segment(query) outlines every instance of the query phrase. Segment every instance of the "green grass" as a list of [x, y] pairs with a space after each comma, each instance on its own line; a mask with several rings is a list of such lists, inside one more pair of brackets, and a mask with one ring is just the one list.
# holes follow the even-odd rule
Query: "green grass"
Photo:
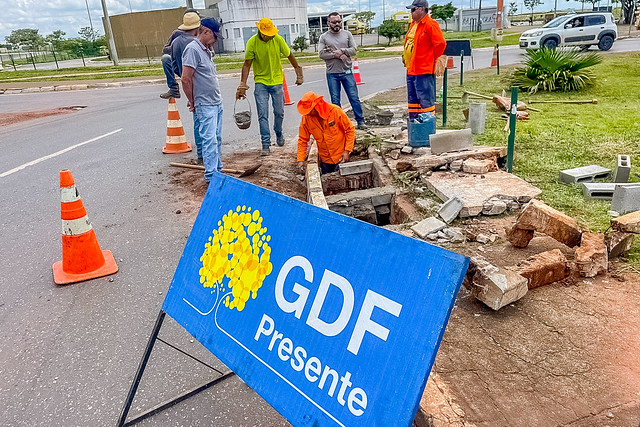
[[[543, 112], [530, 112], [530, 120], [517, 123], [515, 146], [514, 173], [542, 190], [541, 200], [573, 217], [584, 227], [596, 232], [603, 232], [608, 229], [610, 222], [607, 212], [610, 208], [610, 202], [584, 199], [579, 185], [567, 186], [558, 183], [558, 174], [560, 170], [595, 164], [612, 169], [616, 168], [617, 154], [626, 154], [633, 158], [630, 181], [640, 182], [640, 122], [637, 118], [640, 104], [640, 53], [606, 55], [601, 64], [593, 67], [596, 78], [595, 85], [579, 92], [520, 94], [518, 99], [526, 102], [540, 100], [580, 100], [597, 99], [599, 104], [529, 104]], [[501, 67], [501, 76], [496, 76], [495, 69], [465, 73], [464, 87], [460, 86], [456, 75], [449, 82], [449, 96], [460, 97], [465, 90], [487, 95], [501, 94], [503, 89], [510, 93], [509, 75], [513, 68]], [[476, 137], [476, 145], [507, 145], [507, 133], [503, 130], [506, 122], [500, 118], [501, 114], [491, 101], [479, 100], [487, 103], [488, 114], [485, 133]], [[461, 110], [467, 107], [460, 99], [450, 98], [448, 102], [448, 128], [462, 128], [466, 126]], [[640, 267], [640, 240], [628, 258]]]
[[489, 29], [488, 31], [474, 32], [454, 32], [450, 31], [444, 32], [445, 39], [451, 40], [454, 39], [470, 39], [472, 48], [493, 47], [498, 43], [503, 46], [510, 45], [517, 45], [519, 41], [520, 32], [504, 32], [502, 41], [498, 42], [491, 40], [490, 36], [491, 32]]

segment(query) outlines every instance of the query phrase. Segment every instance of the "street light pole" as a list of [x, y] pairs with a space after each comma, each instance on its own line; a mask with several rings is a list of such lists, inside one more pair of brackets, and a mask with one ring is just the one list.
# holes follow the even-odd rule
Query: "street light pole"
[[90, 24], [92, 38], [93, 40], [94, 33], [95, 35], [94, 31], [91, 18], [90, 12], [88, 4], [88, 0], [85, 0], [85, 2], [87, 10], [89, 20]]
[[110, 19], [108, 13], [105, 0], [101, 0], [104, 17], [106, 24], [106, 33], [107, 31], [106, 37], [108, 41], [109, 45], [109, 49], [111, 54], [111, 58], [115, 66], [119, 65], [119, 61], [113, 36], [112, 28], [110, 23]]

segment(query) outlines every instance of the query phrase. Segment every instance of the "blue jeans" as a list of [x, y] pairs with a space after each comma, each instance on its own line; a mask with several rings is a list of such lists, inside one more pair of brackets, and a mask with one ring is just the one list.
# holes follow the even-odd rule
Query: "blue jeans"
[[277, 138], [282, 138], [282, 125], [284, 117], [284, 93], [282, 84], [270, 86], [260, 83], [255, 83], [255, 88], [254, 93], [259, 123], [262, 147], [267, 149], [271, 143], [271, 136], [269, 126], [269, 95], [271, 97], [274, 114], [274, 122], [273, 129]]
[[426, 74], [424, 75], [407, 75], [408, 107], [410, 120], [415, 119], [417, 115], [423, 112], [435, 112], [435, 74]]
[[357, 123], [361, 123], [364, 119], [363, 112], [359, 98], [357, 86], [354, 78], [351, 72], [345, 73], [327, 73], [327, 81], [329, 92], [331, 97], [331, 101], [334, 105], [341, 106], [341, 86], [344, 88], [352, 108]]
[[208, 105], [201, 105], [196, 107], [196, 114], [199, 125], [199, 132], [202, 143], [203, 162], [205, 167], [204, 177], [207, 182], [209, 182], [214, 172], [220, 172], [222, 168], [221, 155], [221, 146], [222, 124], [223, 109], [222, 104], [212, 106]]
[[175, 78], [174, 70], [173, 69], [171, 56], [167, 54], [162, 54], [161, 60], [163, 68], [166, 78], [168, 87], [171, 91], [175, 93], [179, 92], [179, 87], [177, 82]]
[[200, 136], [199, 130], [199, 126], [200, 126], [198, 117], [196, 113], [194, 111], [193, 115], [194, 127], [194, 139], [196, 147], [197, 158], [201, 160], [203, 159], [202, 146], [202, 139]]

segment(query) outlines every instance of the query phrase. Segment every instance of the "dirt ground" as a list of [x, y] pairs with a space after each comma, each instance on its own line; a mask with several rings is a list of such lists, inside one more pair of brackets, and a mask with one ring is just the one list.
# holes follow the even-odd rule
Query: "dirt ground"
[[[621, 261], [611, 261], [609, 274], [590, 279], [572, 276], [561, 282], [531, 290], [522, 299], [495, 312], [478, 301], [464, 288], [460, 290], [421, 403], [427, 426], [586, 426], [637, 427], [640, 420], [640, 280], [640, 274]], [[469, 237], [481, 232], [499, 235], [494, 243], [483, 245], [476, 242], [446, 246], [451, 250], [468, 256], [481, 255], [497, 266], [512, 266], [534, 254], [558, 248], [572, 261], [573, 250], [544, 235], [536, 235], [527, 248], [517, 249], [506, 241], [506, 231], [515, 223], [515, 214], [496, 217], [480, 217], [456, 221], [453, 225], [461, 227]], [[258, 150], [223, 157], [225, 168], [244, 169], [258, 162], [263, 164], [254, 175], [244, 178], [248, 182], [302, 200], [306, 200], [306, 188], [295, 163], [295, 143], [281, 148], [275, 146], [270, 157], [260, 157]], [[206, 190], [201, 171], [171, 168], [172, 184], [189, 189], [179, 200], [184, 212], [195, 216]], [[403, 102], [404, 91], [393, 91], [376, 97], [374, 103], [398, 104]], [[358, 139], [365, 135], [359, 131]]]

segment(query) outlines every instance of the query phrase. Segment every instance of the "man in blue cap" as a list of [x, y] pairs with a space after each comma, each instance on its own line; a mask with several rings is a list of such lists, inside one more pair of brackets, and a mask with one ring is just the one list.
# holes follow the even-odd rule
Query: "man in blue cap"
[[220, 151], [222, 130], [222, 98], [218, 80], [216, 66], [213, 60], [213, 47], [216, 40], [221, 39], [220, 30], [220, 24], [213, 18], [202, 19], [197, 37], [186, 46], [182, 55], [182, 80], [183, 90], [188, 100], [188, 106], [198, 123], [198, 132], [202, 142], [202, 152], [205, 169], [204, 176], [205, 180], [209, 182], [214, 172], [222, 169], [221, 155]]

